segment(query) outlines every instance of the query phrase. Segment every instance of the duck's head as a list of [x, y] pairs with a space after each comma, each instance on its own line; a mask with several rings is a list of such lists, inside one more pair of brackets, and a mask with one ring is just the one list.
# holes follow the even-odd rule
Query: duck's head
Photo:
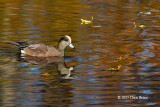
[[72, 44], [71, 37], [67, 35], [66, 35], [61, 38], [60, 39], [58, 43], [58, 50], [65, 50], [66, 47], [70, 46], [70, 47], [75, 49], [75, 48]]

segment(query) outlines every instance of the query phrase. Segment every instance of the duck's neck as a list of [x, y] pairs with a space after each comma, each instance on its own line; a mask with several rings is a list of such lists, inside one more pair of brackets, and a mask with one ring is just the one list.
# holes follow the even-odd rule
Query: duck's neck
[[61, 56], [64, 56], [66, 47], [64, 47], [60, 42], [57, 47], [58, 51], [63, 55]]

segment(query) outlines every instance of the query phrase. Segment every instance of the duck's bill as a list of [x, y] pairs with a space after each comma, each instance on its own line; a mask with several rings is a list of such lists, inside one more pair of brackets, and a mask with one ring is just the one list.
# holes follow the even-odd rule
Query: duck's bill
[[69, 45], [70, 47], [75, 49], [75, 47], [71, 44]]

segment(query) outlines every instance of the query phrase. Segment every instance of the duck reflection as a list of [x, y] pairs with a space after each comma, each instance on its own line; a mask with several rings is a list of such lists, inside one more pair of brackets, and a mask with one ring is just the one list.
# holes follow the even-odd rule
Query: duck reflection
[[51, 64], [51, 66], [56, 67], [56, 68], [59, 72], [60, 77], [63, 79], [75, 79], [75, 77], [71, 77], [71, 72], [73, 69], [73, 67], [66, 67], [65, 61], [64, 57], [40, 57], [26, 56], [21, 57], [23, 56], [21, 56], [19, 60], [20, 61], [27, 62], [32, 64], [41, 65]]
[[61, 57], [57, 64], [59, 65], [57, 65], [58, 67], [59, 75], [61, 75], [61, 78], [64, 79], [75, 79], [75, 77], [71, 77], [70, 74], [71, 76], [71, 72], [73, 69], [73, 67], [69, 67], [71, 68], [66, 67], [64, 60], [64, 56], [62, 59]]

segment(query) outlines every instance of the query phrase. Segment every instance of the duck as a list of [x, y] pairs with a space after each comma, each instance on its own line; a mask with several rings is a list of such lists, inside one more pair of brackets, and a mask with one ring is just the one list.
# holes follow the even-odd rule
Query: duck
[[26, 55], [38, 57], [61, 57], [65, 56], [65, 51], [68, 46], [70, 46], [70, 47], [75, 49], [76, 48], [72, 45], [71, 41], [72, 43], [71, 37], [69, 35], [65, 35], [59, 39], [58, 43], [57, 48], [56, 48], [52, 46], [47, 45], [40, 43], [33, 43], [25, 41], [18, 41], [10, 44], [14, 44], [13, 45], [18, 47], [20, 50], [21, 54]]

